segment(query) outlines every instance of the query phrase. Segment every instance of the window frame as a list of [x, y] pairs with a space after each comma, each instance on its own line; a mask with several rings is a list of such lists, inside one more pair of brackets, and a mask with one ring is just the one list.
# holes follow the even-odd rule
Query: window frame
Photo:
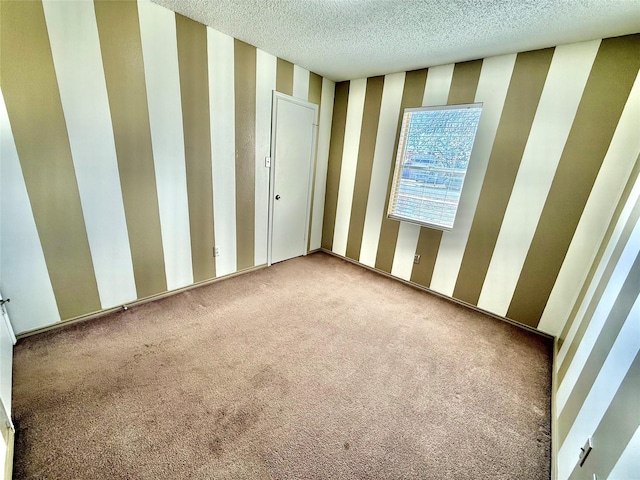
[[[388, 201], [387, 218], [398, 221], [415, 224], [424, 227], [445, 231], [450, 231], [454, 228], [455, 222], [462, 197], [462, 193], [471, 158], [476, 141], [483, 106], [482, 102], [451, 105], [444, 105], [420, 107], [408, 107], [403, 110], [400, 131], [398, 139], [398, 145], [392, 181], [388, 195]], [[462, 179], [460, 183], [460, 194], [456, 202], [451, 225], [443, 223], [438, 223], [416, 219], [398, 214], [396, 206], [399, 190], [399, 185], [402, 179], [401, 176], [405, 168], [405, 156], [408, 134], [407, 129], [411, 130], [407, 115], [416, 112], [424, 111], [461, 110], [467, 109], [479, 109], [478, 121], [473, 132], [472, 144], [467, 159], [467, 164], [466, 168], [462, 174]], [[426, 199], [440, 201], [432, 197], [423, 195], [419, 201]]]

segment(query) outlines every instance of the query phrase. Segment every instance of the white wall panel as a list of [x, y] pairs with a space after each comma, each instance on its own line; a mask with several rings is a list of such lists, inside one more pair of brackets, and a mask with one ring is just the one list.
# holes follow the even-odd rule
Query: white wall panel
[[422, 102], [422, 106], [429, 106], [446, 105], [448, 98], [454, 71], [455, 67], [455, 64], [449, 64], [445, 65], [439, 66], [429, 68], [424, 92]]
[[307, 70], [299, 66], [294, 64], [293, 81], [293, 96], [300, 99], [307, 101], [308, 100], [309, 82], [310, 72]]
[[631, 440], [614, 466], [608, 477], [609, 480], [622, 479], [629, 479], [640, 478], [640, 427], [636, 429], [636, 430]]
[[236, 193], [235, 174], [235, 117], [234, 72], [234, 38], [207, 27], [207, 38], [210, 115], [213, 187], [215, 245], [219, 248], [220, 255], [216, 259], [216, 276], [222, 276], [235, 272], [237, 268], [236, 213]]

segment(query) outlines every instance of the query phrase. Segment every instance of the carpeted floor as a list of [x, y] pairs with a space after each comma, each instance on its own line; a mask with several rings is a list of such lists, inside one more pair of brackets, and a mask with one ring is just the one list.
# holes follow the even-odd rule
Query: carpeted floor
[[13, 406], [17, 430], [14, 479], [31, 479], [550, 479], [550, 430], [551, 340], [450, 303], [321, 252], [105, 317], [21, 340], [15, 348]]

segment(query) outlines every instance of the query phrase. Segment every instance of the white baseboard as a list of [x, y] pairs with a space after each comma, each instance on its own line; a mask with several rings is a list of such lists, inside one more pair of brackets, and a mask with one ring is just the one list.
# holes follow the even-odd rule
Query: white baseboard
[[557, 391], [557, 381], [556, 362], [558, 350], [558, 340], [556, 336], [554, 340], [552, 364], [552, 375], [551, 398], [551, 480], [557, 480], [558, 439], [556, 395]]

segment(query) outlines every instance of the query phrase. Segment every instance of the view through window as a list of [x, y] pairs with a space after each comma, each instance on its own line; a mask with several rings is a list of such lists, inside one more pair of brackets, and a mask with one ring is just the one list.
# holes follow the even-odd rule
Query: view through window
[[446, 230], [452, 229], [461, 195], [465, 175], [467, 170], [482, 109], [482, 103], [433, 107], [407, 108], [404, 112], [389, 205], [388, 216], [394, 219]]

